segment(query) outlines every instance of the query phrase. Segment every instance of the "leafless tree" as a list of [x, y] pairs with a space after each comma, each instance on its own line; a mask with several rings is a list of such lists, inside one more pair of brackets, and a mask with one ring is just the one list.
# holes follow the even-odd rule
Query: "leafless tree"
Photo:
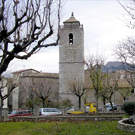
[[[134, 52], [135, 48], [135, 42], [133, 38], [127, 38], [127, 40], [120, 42], [117, 46], [115, 50], [115, 51], [117, 55], [119, 60], [120, 59], [123, 63], [124, 68], [125, 66], [125, 78], [129, 84], [130, 84], [132, 88], [135, 88], [135, 50]], [[128, 69], [127, 67], [128, 65]]]
[[126, 12], [126, 13], [128, 13], [123, 15], [124, 19], [124, 21], [127, 25], [128, 27], [134, 29], [135, 27], [135, 15], [134, 17], [135, 13], [135, 1], [134, 0], [130, 0], [129, 2], [129, 0], [125, 1], [121, 0], [117, 0], [118, 2], [121, 6]]
[[102, 93], [100, 93], [101, 97], [102, 97], [107, 100], [108, 100], [112, 108], [113, 113], [114, 112], [114, 108], [112, 100], [112, 96], [118, 91], [118, 83], [119, 79], [116, 74], [110, 73], [109, 75], [108, 73], [104, 79], [102, 85], [103, 83], [103, 88], [100, 92]]
[[1, 80], [1, 75], [8, 67], [11, 61], [16, 58], [19, 59], [27, 59], [33, 54], [37, 52], [42, 48], [46, 48], [50, 46], [54, 46], [58, 45], [59, 35], [59, 31], [58, 30], [60, 22], [60, 20], [61, 0], [30, 0], [25, 1], [23, 0], [1, 0], [0, 3], [0, 78]]
[[100, 92], [102, 91], [103, 87], [102, 81], [104, 80], [105, 76], [102, 72], [102, 68], [104, 64], [104, 62], [101, 57], [97, 58], [92, 55], [93, 56], [89, 56], [91, 57], [86, 61], [86, 65], [89, 72], [90, 77], [92, 81], [92, 85], [95, 91], [95, 96], [96, 102], [97, 114], [98, 112], [98, 100], [100, 96]]
[[132, 94], [132, 90], [134, 90], [135, 86], [135, 71], [133, 70], [125, 70], [124, 79], [125, 80], [127, 81], [127, 84], [125, 88], [119, 89], [119, 92], [122, 97], [123, 97], [123, 101], [125, 102], [127, 97], [131, 95]]
[[131, 95], [132, 88], [121, 88], [123, 89], [119, 89], [119, 91], [118, 91], [122, 97], [124, 102], [126, 101], [127, 97]]
[[[118, 43], [118, 45], [116, 47], [115, 52], [120, 60], [124, 63], [123, 64], [125, 63], [129, 65], [134, 71], [135, 67], [135, 41], [134, 37], [126, 37], [128, 38]], [[134, 0], [128, 1], [124, 3], [119, 0], [118, 1], [122, 8], [126, 11], [127, 15], [124, 15], [124, 16], [126, 23], [128, 23], [129, 28], [133, 28], [134, 30], [135, 24], [135, 2]], [[127, 16], [128, 18], [128, 19], [126, 18]], [[126, 70], [128, 70], [127, 68]]]
[[[32, 85], [28, 86], [29, 87], [29, 89], [26, 89], [27, 96], [28, 98], [26, 99], [26, 102], [22, 102], [23, 100], [19, 99], [20, 102], [18, 103], [25, 104], [28, 107], [31, 108], [32, 110], [34, 110], [35, 105], [40, 105], [41, 102], [40, 99], [37, 96], [35, 92]], [[21, 94], [21, 93], [20, 93]], [[21, 96], [21, 95], [20, 96]], [[26, 95], [25, 95], [26, 96]], [[21, 97], [22, 98], [22, 97]], [[20, 100], [21, 100], [21, 101]]]
[[[134, 37], [126, 37], [128, 38], [118, 43], [115, 49], [115, 53], [117, 54], [118, 58], [118, 59], [122, 61], [125, 68], [125, 73], [126, 79], [133, 89], [134, 87], [135, 89], [134, 83], [135, 85], [135, 76], [134, 78], [135, 74], [135, 41]], [[126, 23], [128, 23], [129, 28], [130, 28], [134, 29], [135, 27], [135, 2], [134, 0], [128, 1], [126, 2], [128, 3], [123, 3], [118, 0], [119, 3], [126, 12], [127, 13], [127, 17], [125, 16], [124, 15]], [[125, 65], [128, 65], [128, 68], [125, 67]], [[129, 93], [128, 89], [127, 91], [127, 95]], [[128, 16], [128, 20], [127, 18]]]
[[[134, 37], [126, 37], [128, 38], [120, 42], [119, 43], [116, 48], [115, 51], [118, 57], [122, 62], [126, 63], [134, 69], [135, 67], [135, 41]], [[128, 23], [129, 28], [130, 28], [134, 29], [135, 25], [135, 2], [134, 0], [128, 1], [127, 1], [124, 3], [119, 0], [118, 1], [122, 8], [126, 11], [127, 15], [124, 15], [124, 16], [126, 23]], [[127, 18], [128, 16], [128, 20]]]
[[35, 82], [34, 86], [35, 86], [34, 90], [35, 88], [34, 92], [36, 93], [37, 97], [38, 97], [42, 100], [43, 106], [44, 108], [45, 106], [45, 104], [47, 100], [50, 96], [52, 92], [52, 90], [51, 86], [47, 85], [49, 86], [44, 85], [42, 82], [37, 84]]
[[83, 95], [84, 97], [84, 93], [85, 95], [87, 91], [85, 87], [82, 83], [76, 82], [71, 82], [70, 85], [71, 92], [78, 97], [79, 107], [80, 110], [81, 108], [81, 99]]
[[[135, 42], [134, 38], [130, 37], [127, 38], [127, 39], [120, 42], [119, 43], [116, 47], [115, 52], [117, 55], [119, 60], [120, 59], [122, 61], [124, 66], [125, 66], [124, 63], [126, 63], [130, 68], [130, 69], [134, 70], [135, 68]], [[127, 68], [126, 70], [128, 70]]]

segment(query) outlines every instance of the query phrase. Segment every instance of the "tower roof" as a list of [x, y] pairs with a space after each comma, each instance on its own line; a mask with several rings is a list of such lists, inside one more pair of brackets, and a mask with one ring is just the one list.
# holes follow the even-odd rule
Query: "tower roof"
[[71, 17], [67, 20], [62, 23], [79, 23], [80, 25], [80, 22], [76, 19], [75, 18], [73, 13], [72, 11]]

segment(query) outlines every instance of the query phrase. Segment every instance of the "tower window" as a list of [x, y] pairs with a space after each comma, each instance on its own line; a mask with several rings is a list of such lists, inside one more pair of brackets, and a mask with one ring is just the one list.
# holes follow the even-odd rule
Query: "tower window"
[[69, 35], [69, 44], [73, 44], [73, 34], [71, 32]]
[[131, 93], [135, 93], [135, 89], [134, 87], [131, 91]]

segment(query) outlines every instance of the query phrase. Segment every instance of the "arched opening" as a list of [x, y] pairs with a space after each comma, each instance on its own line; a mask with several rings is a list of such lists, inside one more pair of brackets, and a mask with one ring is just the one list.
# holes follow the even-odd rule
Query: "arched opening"
[[69, 44], [73, 44], [73, 34], [71, 32], [69, 35]]

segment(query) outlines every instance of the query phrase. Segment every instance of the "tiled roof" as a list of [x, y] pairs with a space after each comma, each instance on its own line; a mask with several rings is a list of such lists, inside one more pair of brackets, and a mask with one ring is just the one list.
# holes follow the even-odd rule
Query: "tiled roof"
[[72, 22], [76, 23], [74, 22], [81, 23], [77, 20], [76, 20], [73, 14], [73, 12], [71, 16], [68, 20], [64, 21], [64, 23], [74, 23]]
[[30, 70], [34, 71], [38, 73], [41, 73], [39, 71], [32, 69], [23, 69], [21, 70], [17, 70], [19, 71], [12, 72], [12, 74], [16, 74], [21, 73], [26, 71], [30, 71]]
[[59, 78], [59, 74], [57, 73], [35, 73], [37, 74], [32, 74], [21, 76], [24, 77], [37, 77], [42, 78], [40, 77], [51, 78]]

